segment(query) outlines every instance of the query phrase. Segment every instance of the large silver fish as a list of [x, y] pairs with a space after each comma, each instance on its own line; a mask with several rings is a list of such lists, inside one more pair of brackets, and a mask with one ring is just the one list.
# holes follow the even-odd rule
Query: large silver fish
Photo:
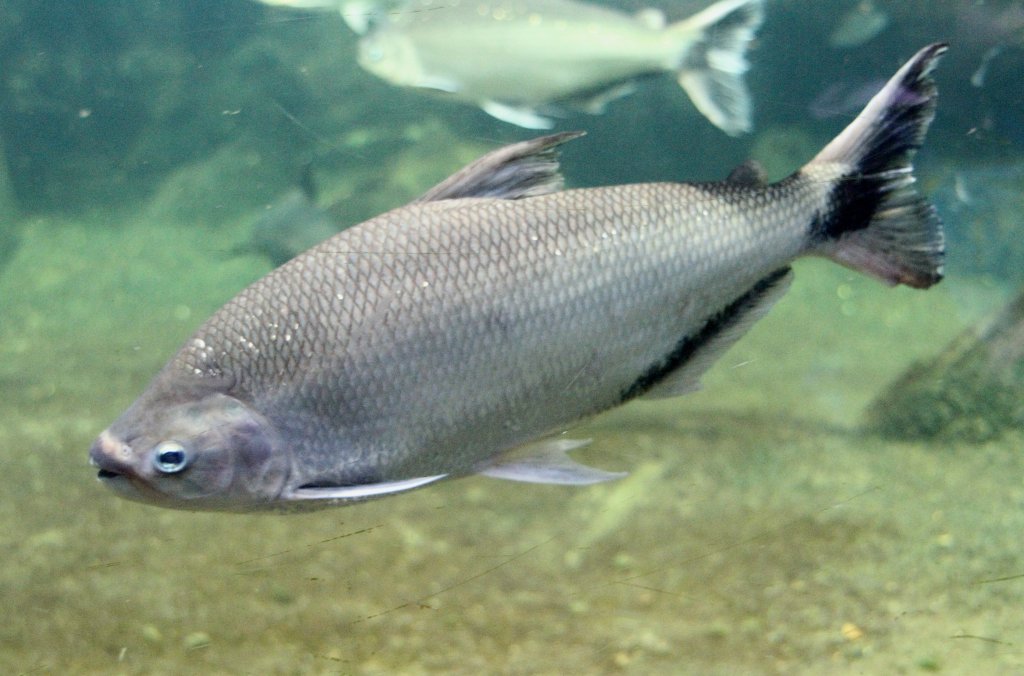
[[[763, 18], [763, 0], [721, 0], [687, 19], [667, 26], [661, 12], [647, 9], [634, 17], [606, 7], [565, 0], [411, 0], [394, 11], [387, 12], [360, 41], [359, 62], [365, 69], [394, 84], [442, 92], [477, 105], [496, 118], [529, 128], [550, 128], [553, 122], [546, 116], [569, 104], [592, 113], [601, 112], [608, 101], [630, 92], [637, 77], [672, 71], [702, 114], [729, 134], [744, 133], [751, 128], [751, 103], [742, 77], [748, 68], [745, 52]], [[366, 28], [349, 21], [354, 29]]]
[[328, 506], [407, 490], [440, 480], [477, 473], [522, 481], [585, 484], [619, 476], [577, 464], [565, 453], [580, 443], [554, 436], [583, 419], [639, 396], [672, 396], [691, 391], [708, 367], [781, 297], [791, 279], [790, 264], [804, 254], [824, 256], [889, 283], [927, 288], [942, 278], [943, 234], [935, 211], [914, 189], [911, 161], [933, 117], [936, 91], [931, 72], [945, 45], [926, 47], [903, 66], [854, 121], [801, 170], [769, 186], [748, 169], [719, 184], [654, 183], [562, 191], [553, 149], [576, 134], [560, 134], [504, 147], [481, 158], [411, 203], [348, 229], [286, 263], [242, 291], [202, 325], [126, 412], [101, 434], [89, 453], [102, 481], [128, 498], [183, 509], [250, 510], [269, 507]]

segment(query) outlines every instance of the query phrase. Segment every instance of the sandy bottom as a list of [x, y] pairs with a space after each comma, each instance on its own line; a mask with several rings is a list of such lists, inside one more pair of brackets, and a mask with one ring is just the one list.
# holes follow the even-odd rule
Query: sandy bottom
[[128, 404], [198, 322], [266, 268], [259, 260], [226, 256], [241, 234], [93, 219], [30, 222], [22, 249], [0, 278], [0, 464], [3, 468], [0, 669], [5, 673], [159, 673], [526, 674], [607, 673], [1005, 673], [1024, 669], [1024, 460], [1019, 433], [983, 446], [901, 444], [862, 435], [856, 427], [865, 404], [913, 360], [933, 354], [960, 329], [1000, 304], [999, 289], [955, 278], [928, 293], [889, 289], [822, 261], [800, 262], [790, 295], [708, 374], [703, 391], [682, 399], [629, 405], [573, 432], [596, 440], [576, 457], [603, 468], [632, 472], [624, 481], [590, 488], [548, 487], [470, 478], [363, 505], [304, 515], [231, 515], [173, 512], [122, 501], [97, 483], [85, 457], [92, 438]]

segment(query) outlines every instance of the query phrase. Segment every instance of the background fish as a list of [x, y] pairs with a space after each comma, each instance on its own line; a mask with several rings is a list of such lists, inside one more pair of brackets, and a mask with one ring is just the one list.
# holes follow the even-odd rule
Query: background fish
[[748, 67], [744, 54], [763, 18], [763, 0], [723, 0], [682, 21], [666, 26], [662, 13], [648, 9], [633, 17], [609, 8], [567, 0], [541, 0], [435, 3], [431, 0], [413, 0], [374, 24], [375, 28], [359, 42], [359, 62], [362, 67], [393, 84], [442, 92], [475, 104], [499, 119], [528, 128], [550, 128], [553, 122], [544, 115], [556, 113], [560, 106], [570, 105], [599, 114], [609, 100], [628, 94], [635, 78], [667, 71], [674, 72], [700, 112], [719, 128], [733, 135], [751, 130], [751, 103], [742, 78]]
[[317, 10], [338, 11], [349, 26], [358, 33], [365, 33], [371, 25], [381, 20], [386, 12], [396, 10], [401, 4], [401, 0], [256, 0], [262, 4], [303, 10]]
[[342, 4], [339, 0], [257, 0], [263, 4], [298, 9], [329, 10], [335, 10], [340, 8]]
[[277, 267], [301, 252], [337, 233], [342, 227], [331, 211], [317, 205], [317, 190], [310, 163], [303, 166], [298, 186], [290, 190], [270, 205], [253, 223], [250, 238], [245, 244], [233, 250], [233, 254], [254, 253], [265, 256]]
[[829, 44], [834, 47], [843, 48], [850, 48], [862, 45], [880, 34], [888, 25], [890, 20], [886, 12], [878, 7], [873, 0], [862, 0], [842, 14], [836, 26], [830, 34], [829, 39]]
[[841, 116], [846, 116], [859, 110], [885, 85], [885, 80], [879, 79], [870, 79], [863, 81], [833, 81], [809, 103], [808, 111], [813, 118], [821, 120]]
[[289, 262], [248, 287], [205, 322], [125, 413], [100, 435], [89, 453], [102, 481], [129, 498], [178, 508], [248, 510], [264, 507], [326, 506], [409, 490], [445, 478], [477, 473], [521, 481], [586, 484], [620, 476], [574, 463], [565, 452], [583, 443], [551, 436], [587, 417], [640, 396], [673, 396], [693, 390], [702, 375], [787, 289], [792, 261], [803, 254], [824, 256], [892, 284], [928, 288], [942, 277], [943, 235], [933, 208], [914, 191], [911, 161], [934, 115], [935, 86], [930, 74], [945, 45], [929, 45], [903, 66], [854, 121], [801, 170], [770, 186], [746, 166], [727, 182], [703, 184], [640, 184], [562, 191], [553, 148], [578, 134], [559, 134], [494, 150], [434, 188], [419, 200], [344, 231]]

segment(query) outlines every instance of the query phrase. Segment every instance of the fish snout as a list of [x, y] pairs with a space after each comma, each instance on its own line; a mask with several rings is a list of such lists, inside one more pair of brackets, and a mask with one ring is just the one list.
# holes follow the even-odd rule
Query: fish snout
[[130, 474], [133, 454], [130, 446], [110, 435], [108, 431], [103, 431], [92, 445], [89, 452], [90, 464], [98, 468], [98, 478], [102, 480]]

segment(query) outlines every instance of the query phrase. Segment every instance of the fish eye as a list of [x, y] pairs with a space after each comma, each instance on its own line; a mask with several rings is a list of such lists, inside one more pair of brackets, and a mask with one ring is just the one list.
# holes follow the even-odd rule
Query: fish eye
[[373, 43], [367, 47], [364, 53], [367, 59], [371, 62], [379, 62], [383, 60], [384, 56], [384, 52], [379, 44]]
[[173, 441], [166, 441], [157, 446], [154, 453], [153, 460], [154, 467], [159, 471], [166, 474], [171, 474], [180, 472], [188, 465], [188, 456], [186, 450], [180, 443]]

